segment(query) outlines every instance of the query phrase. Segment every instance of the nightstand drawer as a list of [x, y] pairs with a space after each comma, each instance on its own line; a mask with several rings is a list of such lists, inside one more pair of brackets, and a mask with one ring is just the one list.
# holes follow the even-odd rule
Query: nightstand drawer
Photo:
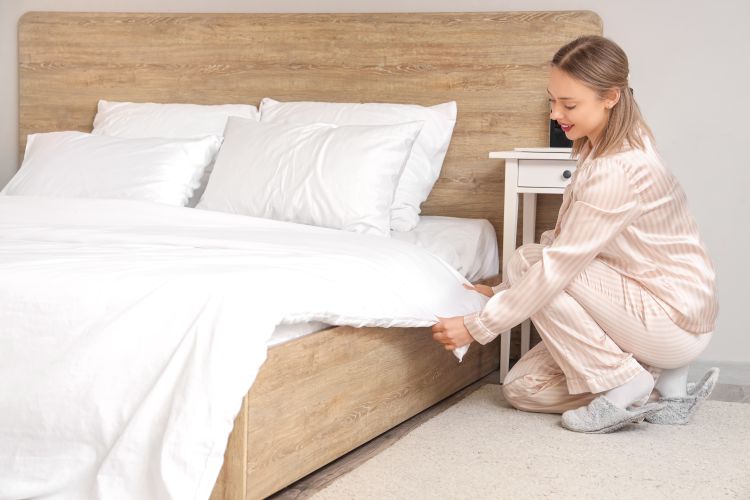
[[[576, 160], [565, 161], [557, 160], [552, 161], [548, 160], [523, 159], [518, 161], [518, 186], [528, 187], [564, 188], [570, 183], [570, 178], [575, 170]], [[565, 173], [569, 171], [569, 175]]]

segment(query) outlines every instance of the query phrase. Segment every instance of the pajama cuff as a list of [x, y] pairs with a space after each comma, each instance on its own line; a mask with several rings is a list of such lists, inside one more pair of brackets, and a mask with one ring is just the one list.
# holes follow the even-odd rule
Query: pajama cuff
[[624, 384], [629, 381], [637, 375], [644, 369], [632, 355], [629, 355], [618, 368], [612, 371], [608, 371], [604, 374], [598, 377], [582, 378], [577, 378], [573, 379], [566, 376], [566, 380], [568, 391], [571, 395], [589, 392], [594, 394], [604, 392]]
[[486, 328], [479, 318], [479, 313], [475, 313], [463, 317], [464, 324], [472, 337], [479, 343], [483, 345], [492, 341], [497, 335]]
[[501, 291], [509, 288], [509, 286], [508, 284], [503, 282], [498, 285], [491, 287], [494, 293], [496, 294]]

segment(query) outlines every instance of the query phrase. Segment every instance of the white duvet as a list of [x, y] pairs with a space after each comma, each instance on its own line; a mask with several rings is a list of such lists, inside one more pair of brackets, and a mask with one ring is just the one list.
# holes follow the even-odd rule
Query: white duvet
[[429, 326], [440, 316], [464, 315], [480, 310], [487, 299], [463, 288], [464, 278], [438, 258], [416, 246], [398, 240], [214, 212], [119, 200], [76, 200], [0, 197], [0, 498], [208, 499], [221, 466], [226, 442], [238, 409], [266, 356], [265, 343], [277, 324], [308, 321], [365, 326]]

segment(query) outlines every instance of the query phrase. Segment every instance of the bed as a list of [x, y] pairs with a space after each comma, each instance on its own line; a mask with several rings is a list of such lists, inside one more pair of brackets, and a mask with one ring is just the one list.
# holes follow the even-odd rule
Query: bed
[[[497, 236], [491, 224], [486, 219], [472, 219], [438, 216], [423, 216], [415, 228], [409, 231], [393, 231], [391, 237], [423, 248], [438, 256], [472, 283], [496, 281], [499, 267]], [[267, 344], [270, 348], [334, 326], [320, 321], [306, 323], [287, 323], [279, 325], [268, 340]]]
[[[502, 177], [499, 163], [487, 160], [488, 151], [546, 144], [546, 63], [557, 48], [577, 35], [601, 33], [601, 19], [591, 11], [553, 12], [402, 14], [179, 14], [27, 13], [19, 22], [19, 151], [23, 152], [27, 133], [56, 130], [89, 130], [98, 99], [132, 101], [213, 103], [258, 102], [266, 96], [287, 100], [420, 103], [428, 105], [455, 99], [459, 115], [440, 178], [422, 209], [425, 215], [489, 220], [498, 235], [502, 233]], [[431, 340], [428, 328], [327, 326], [319, 331], [270, 346], [267, 358], [240, 407], [226, 449], [223, 466], [211, 494], [212, 500], [266, 497], [497, 369], [499, 356], [497, 342], [483, 346], [473, 345], [461, 364]], [[551, 225], [557, 212], [556, 200], [541, 198], [537, 218], [540, 229]]]

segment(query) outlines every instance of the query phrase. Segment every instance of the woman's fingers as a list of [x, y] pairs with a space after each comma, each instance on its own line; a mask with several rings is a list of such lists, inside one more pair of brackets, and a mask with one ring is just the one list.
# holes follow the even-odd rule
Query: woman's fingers
[[444, 329], [442, 329], [435, 331], [433, 326], [433, 334], [432, 336], [434, 340], [444, 346], [445, 350], [452, 350], [452, 346], [453, 342], [447, 335]]
[[442, 333], [433, 334], [433, 339], [440, 344], [447, 350], [452, 350], [456, 348], [454, 341]]
[[469, 285], [463, 284], [465, 289], [474, 291], [488, 297], [492, 297], [494, 294], [493, 288], [483, 285]]
[[443, 335], [435, 334], [437, 335], [433, 335], [434, 340], [441, 344], [446, 350], [452, 350], [454, 344], [452, 340]]
[[456, 323], [461, 317], [451, 318], [442, 318], [438, 317], [439, 322], [431, 327], [433, 339], [442, 345], [445, 350], [451, 351], [457, 349], [456, 338], [460, 333], [456, 328]]

